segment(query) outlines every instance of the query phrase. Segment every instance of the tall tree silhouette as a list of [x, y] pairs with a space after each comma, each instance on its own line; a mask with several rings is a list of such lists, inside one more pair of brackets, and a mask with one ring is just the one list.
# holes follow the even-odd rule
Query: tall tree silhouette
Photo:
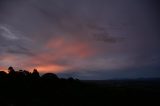
[[35, 78], [36, 79], [40, 77], [39, 72], [36, 70], [38, 69], [34, 69], [32, 74], [32, 78]]
[[14, 71], [13, 67], [10, 66], [8, 69], [8, 73], [11, 74], [15, 73], [15, 69]]
[[14, 68], [10, 66], [8, 69], [8, 74], [10, 79], [11, 77], [11, 79], [16, 77], [16, 73], [14, 69], [12, 69]]

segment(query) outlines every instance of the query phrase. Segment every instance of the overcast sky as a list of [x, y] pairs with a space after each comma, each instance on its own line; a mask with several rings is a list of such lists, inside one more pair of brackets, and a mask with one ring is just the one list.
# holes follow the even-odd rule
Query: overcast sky
[[0, 0], [0, 70], [7, 69], [8, 66], [12, 66], [18, 69], [26, 69], [31, 71], [36, 67], [40, 73], [52, 72], [64, 77], [68, 77], [70, 76], [82, 79], [99, 79], [122, 78], [133, 78], [156, 77], [160, 77], [160, 31], [159, 14], [160, 10], [159, 6], [160, 4], [159, 0]]

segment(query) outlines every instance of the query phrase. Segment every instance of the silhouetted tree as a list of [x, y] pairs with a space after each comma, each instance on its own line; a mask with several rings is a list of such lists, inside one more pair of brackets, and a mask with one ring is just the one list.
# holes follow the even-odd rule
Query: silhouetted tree
[[29, 71], [23, 70], [23, 74], [24, 73], [26, 77], [30, 76], [31, 74]]
[[43, 77], [41, 78], [46, 79], [58, 79], [57, 75], [52, 73], [47, 73], [41, 76]]
[[8, 74], [10, 79], [11, 79], [16, 77], [16, 73], [14, 69], [12, 69], [14, 68], [10, 66], [8, 69]]
[[24, 74], [23, 70], [18, 70], [20, 71], [16, 71], [15, 74], [15, 78], [18, 79], [24, 79], [25, 78], [25, 74]]
[[10, 66], [8, 69], [8, 73], [10, 74], [14, 74], [15, 73], [15, 69], [14, 71], [13, 67]]
[[40, 77], [39, 72], [36, 70], [38, 69], [34, 69], [32, 74], [32, 78], [35, 78], [36, 79]]

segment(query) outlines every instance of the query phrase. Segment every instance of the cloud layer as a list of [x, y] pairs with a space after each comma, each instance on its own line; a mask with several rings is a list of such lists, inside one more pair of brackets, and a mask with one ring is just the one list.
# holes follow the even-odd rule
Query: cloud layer
[[[122, 0], [118, 1], [110, 0], [70, 0], [26, 0], [0, 0], [0, 69], [3, 69], [11, 65], [19, 69], [24, 68], [30, 70], [37, 68], [41, 73], [48, 72], [53, 72], [63, 76], [72, 75], [79, 78], [88, 79], [101, 79], [127, 77], [157, 77], [157, 73], [160, 77], [159, 66], [160, 59], [159, 36], [159, 19], [157, 1], [143, 0]], [[139, 71], [147, 69], [145, 67], [150, 67], [145, 71]], [[150, 74], [154, 71], [156, 74]], [[133, 74], [134, 72], [138, 75]]]

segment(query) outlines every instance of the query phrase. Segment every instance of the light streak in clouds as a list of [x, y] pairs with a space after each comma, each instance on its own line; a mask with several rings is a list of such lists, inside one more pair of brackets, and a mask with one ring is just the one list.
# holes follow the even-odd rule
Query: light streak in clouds
[[15, 34], [10, 31], [7, 27], [0, 25], [0, 29], [1, 35], [2, 36], [8, 39], [13, 40], [17, 40], [18, 38]]

